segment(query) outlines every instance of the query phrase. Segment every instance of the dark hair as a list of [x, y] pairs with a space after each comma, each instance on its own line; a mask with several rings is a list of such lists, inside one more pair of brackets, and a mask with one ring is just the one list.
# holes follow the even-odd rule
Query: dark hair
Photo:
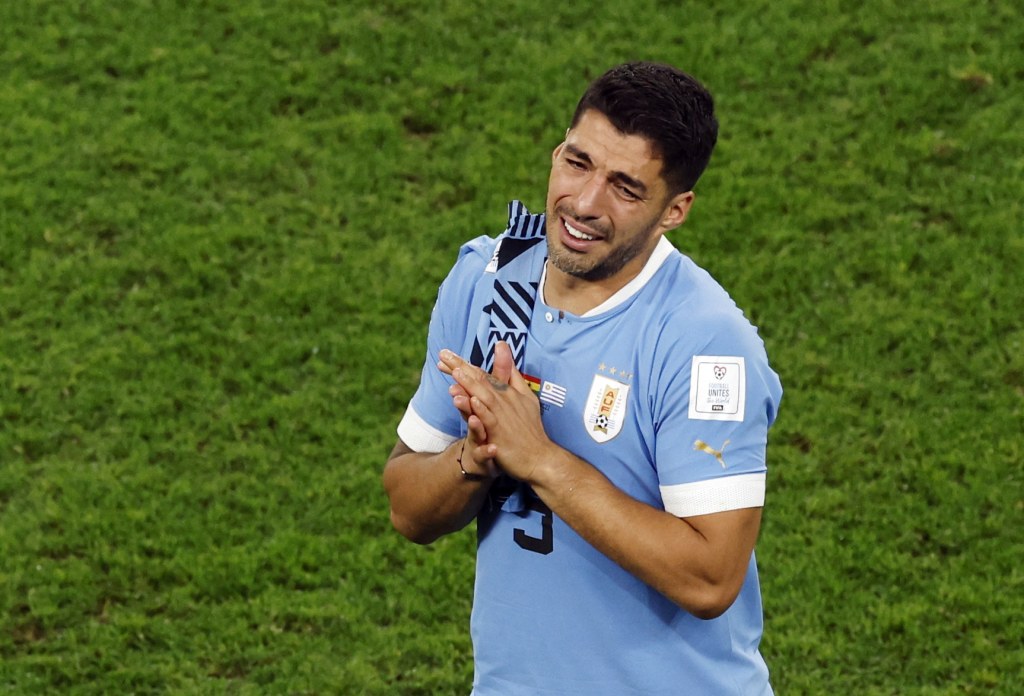
[[593, 82], [579, 101], [571, 125], [575, 126], [586, 111], [593, 109], [601, 113], [623, 134], [642, 136], [650, 140], [656, 153], [663, 161], [661, 174], [673, 194], [691, 190], [708, 164], [717, 139], [718, 126], [711, 94], [693, 77], [669, 65], [649, 62], [632, 62], [613, 68]]

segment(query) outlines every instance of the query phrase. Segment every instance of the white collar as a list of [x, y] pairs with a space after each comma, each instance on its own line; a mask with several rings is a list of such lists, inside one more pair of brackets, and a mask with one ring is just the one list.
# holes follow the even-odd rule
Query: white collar
[[[584, 318], [596, 316], [614, 309], [625, 302], [641, 290], [651, 279], [676, 248], [666, 237], [662, 236], [639, 274], [602, 303], [583, 314]], [[540, 291], [541, 301], [547, 304], [544, 298], [544, 288], [547, 272], [547, 264], [545, 262], [541, 280]]]

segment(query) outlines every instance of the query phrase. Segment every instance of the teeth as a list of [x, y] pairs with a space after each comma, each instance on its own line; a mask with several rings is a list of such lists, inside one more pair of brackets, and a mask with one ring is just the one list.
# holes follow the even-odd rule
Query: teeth
[[596, 239], [595, 237], [586, 234], [578, 230], [572, 226], [567, 222], [565, 222], [565, 227], [572, 237], [582, 240], [589, 241]]

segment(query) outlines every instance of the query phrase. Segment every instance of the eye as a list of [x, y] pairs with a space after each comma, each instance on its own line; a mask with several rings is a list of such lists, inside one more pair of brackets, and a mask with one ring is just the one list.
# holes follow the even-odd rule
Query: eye
[[633, 201], [640, 200], [641, 197], [630, 189], [624, 186], [619, 186], [618, 189], [621, 195], [628, 200]]
[[587, 166], [581, 161], [567, 156], [566, 161], [571, 168], [578, 170], [584, 170]]

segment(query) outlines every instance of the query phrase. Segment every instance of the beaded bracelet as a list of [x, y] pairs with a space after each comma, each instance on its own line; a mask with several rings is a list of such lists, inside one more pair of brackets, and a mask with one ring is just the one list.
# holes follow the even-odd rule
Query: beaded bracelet
[[462, 460], [468, 438], [464, 438], [463, 443], [462, 450], [457, 458], [457, 462], [459, 466], [463, 480], [472, 481], [482, 481], [488, 477], [481, 474], [467, 472], [462, 464]]

